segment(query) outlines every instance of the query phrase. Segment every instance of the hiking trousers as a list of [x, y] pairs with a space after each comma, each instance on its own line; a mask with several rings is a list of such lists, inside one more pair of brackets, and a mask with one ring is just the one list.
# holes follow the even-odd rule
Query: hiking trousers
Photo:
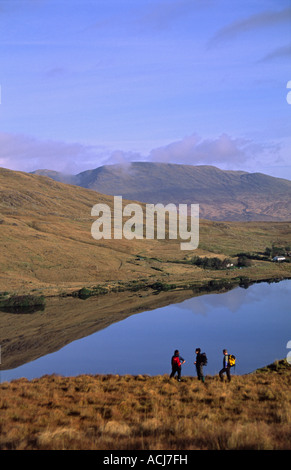
[[202, 364], [196, 364], [196, 368], [198, 380], [202, 380], [203, 383], [205, 379], [203, 373], [203, 368]]
[[219, 378], [220, 376], [221, 381], [223, 381], [223, 374], [226, 373], [228, 381], [230, 382], [231, 380], [230, 367], [226, 367], [222, 369], [221, 369], [219, 373]]
[[170, 375], [170, 378], [174, 377], [177, 372], [178, 381], [179, 380], [181, 379], [181, 366], [174, 366], [173, 368], [172, 366], [172, 371]]

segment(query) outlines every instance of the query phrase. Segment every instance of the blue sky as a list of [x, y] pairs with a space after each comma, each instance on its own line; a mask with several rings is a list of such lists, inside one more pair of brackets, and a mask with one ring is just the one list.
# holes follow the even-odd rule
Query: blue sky
[[42, 168], [75, 173], [105, 164], [141, 161], [215, 165], [223, 169], [258, 171], [275, 176], [291, 179], [291, 105], [287, 103], [287, 84], [291, 79], [291, 0], [110, 0], [0, 0], [0, 74], [1, 94], [0, 117], [0, 166], [16, 170], [31, 171]]

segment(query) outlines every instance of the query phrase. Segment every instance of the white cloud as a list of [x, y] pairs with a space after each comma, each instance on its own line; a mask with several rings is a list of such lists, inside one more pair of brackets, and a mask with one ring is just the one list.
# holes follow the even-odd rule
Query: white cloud
[[14, 170], [25, 171], [29, 172], [39, 169], [50, 169], [67, 173], [72, 174], [86, 169], [98, 167], [107, 156], [106, 151], [103, 147], [92, 146], [88, 146], [78, 143], [69, 143], [57, 141], [43, 141], [24, 135], [4, 133], [0, 133], [0, 162], [1, 166]]
[[181, 159], [183, 163], [190, 162], [193, 158], [195, 149], [200, 140], [199, 137], [194, 134], [193, 135], [187, 136], [183, 139], [179, 141], [173, 142], [165, 146], [157, 148], [152, 150], [150, 154], [150, 160], [158, 162], [171, 163], [175, 162], [176, 164]]
[[276, 49], [269, 53], [259, 61], [261, 62], [265, 62], [273, 60], [282, 59], [287, 60], [285, 59], [289, 59], [290, 61], [291, 53], [291, 44], [280, 47], [276, 48]]
[[278, 158], [279, 148], [277, 144], [269, 143], [264, 144], [241, 138], [235, 138], [225, 134], [220, 135], [219, 137], [204, 139], [194, 134], [179, 141], [174, 142], [166, 146], [152, 150], [150, 154], [150, 160], [158, 162], [176, 163], [198, 165], [196, 164], [216, 165], [224, 169], [240, 169], [253, 168], [263, 162], [270, 160], [274, 161], [274, 158]]
[[146, 156], [137, 151], [111, 150], [110, 147], [51, 141], [41, 141], [28, 136], [0, 133], [0, 166], [14, 170], [30, 172], [39, 169], [47, 169], [70, 174], [75, 174], [89, 169], [93, 169], [106, 164], [118, 164], [130, 170], [130, 163], [136, 161], [146, 161], [166, 163], [176, 163], [194, 165], [215, 165], [222, 169], [252, 171], [263, 171], [260, 169], [278, 165], [286, 165], [279, 143], [256, 143], [250, 140], [232, 137], [226, 134], [222, 134], [218, 137], [204, 139], [196, 134], [189, 135], [180, 140], [152, 149]]
[[279, 11], [267, 11], [260, 13], [252, 15], [242, 20], [237, 21], [230, 24], [222, 28], [214, 35], [209, 44], [211, 45], [215, 45], [221, 42], [232, 40], [238, 35], [247, 32], [261, 28], [271, 27], [285, 23], [287, 24], [290, 23], [291, 13], [291, 8], [289, 7]]

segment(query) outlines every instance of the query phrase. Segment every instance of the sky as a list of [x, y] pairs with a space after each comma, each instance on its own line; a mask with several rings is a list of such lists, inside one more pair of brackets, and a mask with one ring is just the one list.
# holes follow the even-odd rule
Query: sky
[[198, 165], [214, 165], [222, 169], [260, 172], [291, 180], [291, 101], [287, 97], [291, 88], [291, 0], [115, 0], [0, 0], [0, 167], [30, 172], [41, 168], [74, 174], [106, 164], [146, 161]]

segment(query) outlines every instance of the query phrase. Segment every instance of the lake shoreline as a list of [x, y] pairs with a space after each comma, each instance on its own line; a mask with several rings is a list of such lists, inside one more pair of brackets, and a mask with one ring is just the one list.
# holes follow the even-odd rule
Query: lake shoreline
[[130, 293], [135, 292], [140, 293], [150, 291], [155, 295], [164, 292], [193, 291], [193, 296], [210, 293], [223, 293], [238, 287], [242, 287], [246, 288], [254, 284], [263, 282], [272, 283], [291, 279], [291, 275], [281, 274], [277, 272], [273, 274], [250, 276], [242, 274], [238, 276], [231, 277], [227, 275], [223, 276], [191, 281], [181, 280], [166, 282], [160, 278], [138, 281], [119, 281], [116, 283], [106, 283], [95, 285], [86, 285], [76, 290], [72, 287], [66, 291], [50, 293], [41, 292], [39, 295], [35, 290], [20, 294], [5, 292], [0, 295], [0, 311], [14, 311], [17, 313], [33, 312], [35, 307], [36, 312], [45, 307], [47, 300], [54, 298], [78, 298], [84, 300], [121, 292], [126, 292]]

